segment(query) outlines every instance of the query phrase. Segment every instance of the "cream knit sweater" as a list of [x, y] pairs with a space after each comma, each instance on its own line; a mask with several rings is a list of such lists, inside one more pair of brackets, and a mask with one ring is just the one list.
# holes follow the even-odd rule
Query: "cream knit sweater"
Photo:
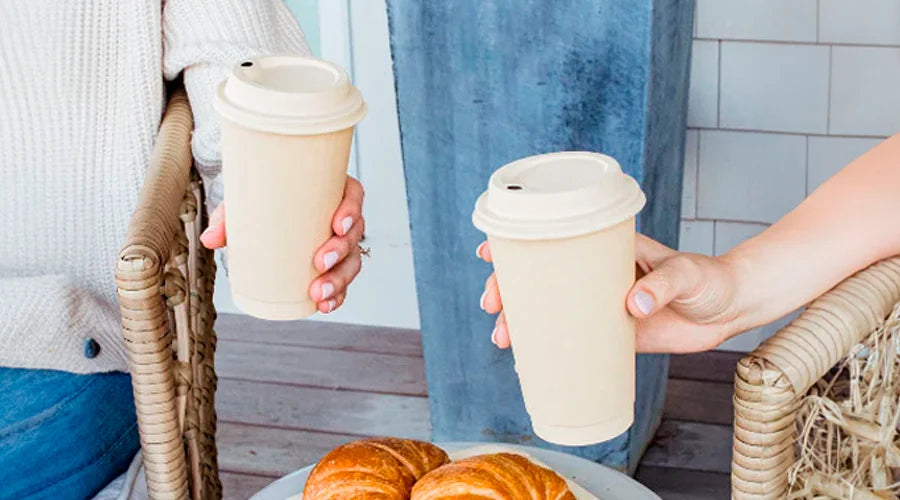
[[[246, 57], [267, 53], [309, 53], [303, 35], [287, 8], [278, 0], [0, 0], [0, 366], [54, 369], [87, 373], [127, 369], [115, 294], [114, 266], [142, 181], [164, 105], [163, 79], [174, 79], [182, 70], [196, 121], [193, 143], [194, 156], [207, 182], [211, 204], [222, 198], [215, 179], [219, 174], [218, 125], [210, 104], [213, 89], [232, 65]], [[85, 343], [100, 347], [98, 355], [85, 354]]]

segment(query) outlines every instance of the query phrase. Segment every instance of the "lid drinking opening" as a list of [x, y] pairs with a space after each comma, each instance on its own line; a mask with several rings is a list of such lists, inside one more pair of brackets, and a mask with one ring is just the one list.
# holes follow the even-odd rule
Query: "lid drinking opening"
[[506, 185], [506, 189], [509, 190], [516, 191], [521, 190], [524, 188], [520, 185], [516, 184], [508, 184], [510, 185]]

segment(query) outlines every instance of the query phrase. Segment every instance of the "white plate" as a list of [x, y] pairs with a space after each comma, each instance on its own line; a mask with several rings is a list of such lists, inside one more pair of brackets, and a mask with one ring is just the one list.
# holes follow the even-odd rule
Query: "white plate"
[[[658, 496], [642, 485], [629, 477], [612, 469], [581, 458], [559, 452], [531, 447], [512, 445], [503, 445], [532, 456], [602, 500], [661, 500]], [[283, 500], [293, 497], [299, 498], [312, 467], [309, 466], [279, 479], [253, 496], [250, 500]], [[436, 443], [443, 449], [451, 454], [457, 451], [489, 444], [487, 443]]]

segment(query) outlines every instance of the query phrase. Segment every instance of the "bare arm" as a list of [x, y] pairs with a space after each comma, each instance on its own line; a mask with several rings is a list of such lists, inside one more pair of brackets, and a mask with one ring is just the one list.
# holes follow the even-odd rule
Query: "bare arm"
[[740, 323], [751, 327], [767, 323], [809, 302], [851, 274], [877, 261], [900, 253], [900, 133], [890, 138], [854, 161], [825, 183], [796, 208], [766, 231], [740, 245], [722, 258], [733, 267], [736, 281], [736, 305], [743, 317]]

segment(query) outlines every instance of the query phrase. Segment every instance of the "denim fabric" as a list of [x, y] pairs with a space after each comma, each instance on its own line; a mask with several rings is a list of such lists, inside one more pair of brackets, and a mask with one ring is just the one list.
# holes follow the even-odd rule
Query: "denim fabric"
[[474, 258], [474, 249], [485, 237], [472, 226], [470, 214], [491, 173], [503, 164], [528, 155], [565, 150], [601, 151], [617, 158], [625, 171], [640, 181], [649, 201], [638, 220], [639, 230], [665, 243], [677, 246], [693, 7], [692, 0], [456, 0], [388, 0], [389, 22], [417, 286], [434, 440], [497, 440], [556, 448], [632, 472], [660, 420], [669, 358], [662, 355], [637, 357], [636, 421], [631, 430], [605, 444], [575, 448], [556, 447], [540, 441], [531, 430], [509, 352], [496, 350], [489, 342], [494, 320], [480, 310], [477, 303], [490, 267]]
[[131, 459], [140, 447], [130, 376], [123, 373], [80, 375], [59, 371], [0, 368], [0, 499], [89, 499], [128, 467]]

